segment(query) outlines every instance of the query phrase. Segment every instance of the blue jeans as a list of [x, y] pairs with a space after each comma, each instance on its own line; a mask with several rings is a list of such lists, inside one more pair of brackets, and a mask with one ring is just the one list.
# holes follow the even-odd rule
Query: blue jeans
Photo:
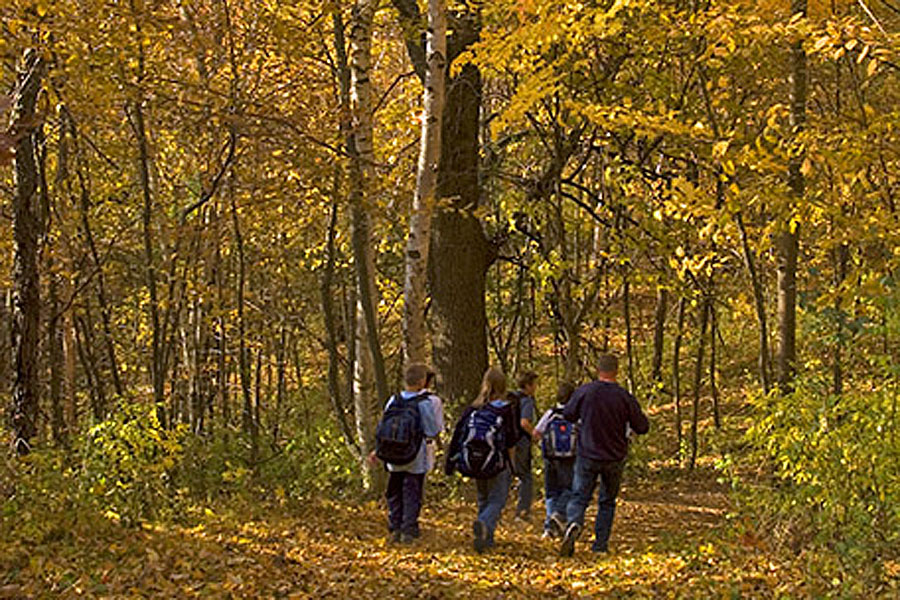
[[478, 514], [477, 519], [482, 522], [487, 530], [486, 540], [489, 546], [494, 544], [494, 533], [500, 518], [501, 512], [507, 500], [511, 478], [510, 468], [506, 468], [497, 475], [489, 479], [476, 479]]
[[591, 549], [598, 552], [607, 552], [615, 510], [616, 498], [620, 488], [625, 461], [600, 461], [578, 456], [576, 460], [572, 496], [568, 503], [566, 515], [568, 523], [576, 522], [583, 528], [585, 511], [590, 503], [595, 486], [599, 488], [598, 499], [598, 510], [595, 525], [595, 540]]
[[571, 458], [567, 459], [548, 459], [544, 458], [544, 479], [546, 514], [544, 529], [548, 530], [550, 515], [559, 514], [565, 521], [567, 509], [567, 505], [571, 497], [571, 493], [575, 460]]
[[528, 436], [519, 440], [516, 445], [514, 452], [514, 469], [516, 478], [519, 480], [518, 493], [518, 500], [516, 509], [517, 513], [522, 513], [529, 514], [533, 499], [533, 485], [531, 444], [531, 440]]
[[389, 532], [400, 531], [413, 537], [419, 537], [419, 525], [418, 521], [423, 499], [425, 473], [417, 474], [406, 472], [391, 472], [389, 477], [386, 496], [389, 512]]

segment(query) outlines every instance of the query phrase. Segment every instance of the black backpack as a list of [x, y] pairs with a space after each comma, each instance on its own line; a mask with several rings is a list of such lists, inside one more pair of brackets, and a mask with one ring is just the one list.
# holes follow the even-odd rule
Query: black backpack
[[462, 475], [478, 479], [490, 479], [505, 469], [507, 449], [504, 418], [508, 418], [509, 411], [485, 405], [469, 413], [465, 418], [461, 435], [461, 445], [459, 453], [455, 458], [455, 467]]
[[515, 429], [517, 433], [517, 442], [523, 438], [530, 437], [527, 431], [524, 430], [521, 425], [521, 407], [522, 399], [526, 397], [526, 395], [519, 391], [514, 391], [507, 394], [507, 400], [511, 403], [512, 407], [513, 417], [515, 421]]
[[375, 455], [384, 462], [396, 465], [404, 465], [410, 463], [416, 458], [424, 438], [424, 432], [418, 403], [428, 398], [427, 394], [421, 394], [408, 398], [403, 398], [401, 394], [396, 394], [386, 409], [382, 418], [377, 427], [375, 435]]

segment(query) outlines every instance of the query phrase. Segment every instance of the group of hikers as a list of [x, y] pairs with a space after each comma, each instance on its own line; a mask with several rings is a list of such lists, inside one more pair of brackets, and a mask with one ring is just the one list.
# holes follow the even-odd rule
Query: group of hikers
[[[585, 513], [597, 488], [598, 506], [592, 552], [608, 553], [609, 540], [631, 434], [647, 434], [650, 424], [634, 397], [617, 383], [618, 358], [608, 353], [598, 358], [596, 379], [577, 388], [567, 381], [559, 384], [555, 404], [534, 424], [537, 374], [525, 371], [517, 379], [517, 391], [508, 392], [506, 375], [496, 367], [486, 370], [478, 396], [463, 412], [455, 425], [443, 468], [447, 476], [457, 472], [476, 481], [477, 515], [472, 525], [474, 551], [481, 553], [494, 546], [494, 535], [514, 477], [519, 481], [515, 519], [529, 520], [533, 494], [531, 459], [533, 443], [540, 443], [544, 464], [545, 506], [544, 537], [560, 539], [559, 555], [571, 556], [584, 525]], [[404, 375], [404, 390], [388, 399], [375, 436], [376, 447], [370, 458], [382, 460], [389, 473], [387, 493], [389, 539], [396, 543], [410, 543], [420, 536], [419, 521], [426, 474], [435, 467], [437, 442], [444, 428], [443, 401], [433, 392], [434, 373], [422, 363], [408, 365]]]

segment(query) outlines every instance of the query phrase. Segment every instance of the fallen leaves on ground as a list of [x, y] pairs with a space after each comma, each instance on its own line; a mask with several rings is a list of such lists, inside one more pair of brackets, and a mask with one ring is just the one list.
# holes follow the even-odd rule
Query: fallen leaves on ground
[[727, 495], [706, 476], [638, 481], [623, 491], [616, 517], [611, 554], [597, 557], [589, 552], [590, 531], [585, 532], [572, 559], [557, 558], [555, 541], [542, 540], [539, 514], [530, 522], [512, 520], [509, 508], [497, 533], [497, 548], [480, 555], [471, 549], [471, 524], [475, 510], [472, 503], [427, 500], [422, 519], [423, 536], [410, 546], [387, 543], [384, 510], [377, 502], [351, 504], [318, 499], [288, 509], [273, 503], [208, 510], [193, 527], [158, 524], [132, 530], [109, 523], [76, 523], [71, 531], [31, 548], [21, 541], [5, 545], [0, 554], [0, 598], [45, 597], [149, 597], [396, 598], [767, 597], [804, 594], [802, 576], [789, 565], [775, 563], [761, 548], [718, 540], [727, 510]]

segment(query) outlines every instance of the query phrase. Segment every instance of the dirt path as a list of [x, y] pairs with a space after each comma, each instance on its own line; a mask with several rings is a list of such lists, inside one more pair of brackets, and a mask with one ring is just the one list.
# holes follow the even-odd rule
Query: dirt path
[[[375, 502], [362, 505], [318, 500], [292, 509], [260, 505], [220, 514], [206, 514], [194, 528], [161, 526], [136, 531], [108, 528], [83, 540], [63, 539], [40, 546], [39, 555], [23, 555], [2, 565], [14, 571], [0, 589], [0, 597], [82, 596], [101, 597], [190, 597], [401, 598], [703, 597], [769, 589], [766, 581], [728, 576], [711, 543], [727, 509], [727, 496], [708, 473], [674, 477], [661, 474], [626, 483], [619, 501], [610, 555], [598, 558], [590, 553], [588, 531], [570, 560], [556, 557], [556, 544], [540, 539], [541, 524], [537, 514], [533, 523], [512, 522], [507, 513], [497, 532], [497, 548], [479, 556], [471, 549], [471, 527], [475, 503], [439, 501], [444, 489], [431, 488], [422, 519], [423, 537], [410, 547], [385, 544], [385, 511]], [[588, 528], [594, 523], [591, 511]]]
[[[399, 547], [385, 544], [384, 510], [374, 504], [355, 506], [330, 503], [313, 506], [300, 517], [286, 517], [276, 524], [245, 524], [246, 550], [236, 547], [231, 550], [262, 565], [257, 584], [277, 595], [338, 598], [373, 597], [465, 598], [624, 595], [663, 596], [686, 593], [692, 558], [724, 516], [727, 501], [723, 491], [695, 478], [663, 482], [648, 488], [623, 490], [616, 525], [613, 554], [598, 560], [583, 542], [572, 559], [558, 559], [555, 542], [540, 540], [541, 526], [537, 518], [530, 524], [504, 519], [497, 533], [498, 546], [491, 552], [480, 556], [471, 549], [471, 525], [475, 506], [467, 503], [428, 503], [422, 517], [423, 537], [413, 546]], [[239, 582], [225, 578], [223, 589]], [[268, 586], [277, 578], [281, 583], [275, 590]], [[255, 579], [251, 573], [239, 588]], [[273, 535], [273, 529], [282, 531], [284, 535]]]

